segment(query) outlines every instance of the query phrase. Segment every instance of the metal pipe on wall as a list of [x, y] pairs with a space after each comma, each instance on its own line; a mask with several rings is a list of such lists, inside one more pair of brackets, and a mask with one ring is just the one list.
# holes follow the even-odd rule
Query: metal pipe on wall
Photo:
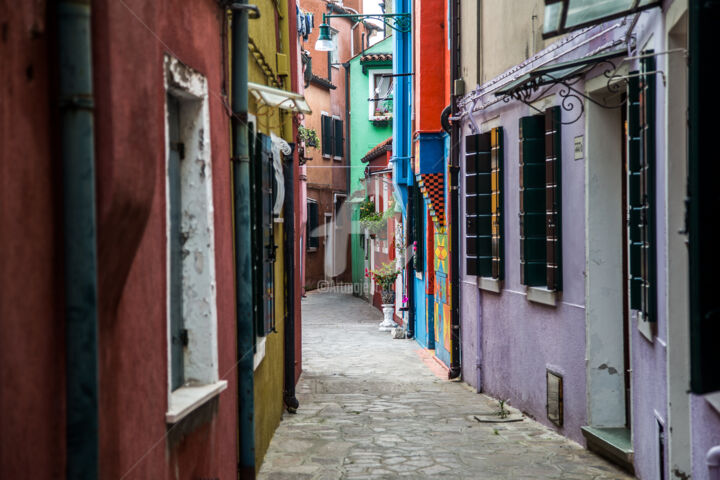
[[251, 245], [249, 133], [248, 128], [248, 8], [246, 0], [242, 0], [232, 4], [231, 46], [232, 50], [231, 71], [232, 146], [235, 276], [237, 351], [238, 398], [238, 467], [239, 479], [255, 478], [254, 378], [253, 345], [254, 332], [253, 327], [251, 253], [247, 246]]
[[[450, 156], [450, 163], [449, 167], [450, 179], [449, 194], [451, 218], [450, 240], [451, 262], [451, 301], [451, 362], [448, 377], [452, 379], [459, 377], [461, 373], [460, 329], [459, 312], [459, 235], [459, 202], [458, 193], [459, 154], [458, 147], [460, 138], [459, 133], [458, 122], [454, 122], [451, 127]], [[459, 70], [460, 66], [460, 34], [459, 11], [459, 0], [454, 0], [449, 3], [450, 15], [451, 87], [455, 88], [455, 80], [460, 78]], [[451, 114], [456, 114], [456, 96], [453, 90], [451, 96]]]
[[[295, 373], [296, 365], [296, 353], [295, 349], [296, 335], [296, 321], [300, 312], [297, 308], [299, 276], [295, 264], [296, 255], [300, 253], [296, 244], [296, 225], [300, 224], [295, 207], [298, 194], [299, 184], [295, 181], [299, 176], [299, 161], [297, 148], [293, 148], [290, 158], [286, 164], [284, 170], [286, 196], [285, 209], [285, 229], [284, 262], [287, 288], [286, 295], [286, 315], [284, 329], [284, 387], [283, 400], [288, 413], [295, 413], [299, 406], [295, 391], [296, 379]], [[294, 0], [288, 0], [289, 22], [289, 32], [297, 32], [297, 17], [292, 13], [296, 4]], [[290, 72], [290, 86], [292, 91], [297, 91], [299, 83], [297, 70], [294, 65]], [[296, 36], [291, 35], [289, 46], [290, 58], [297, 58], [298, 53]], [[298, 119], [294, 117], [292, 125], [292, 139], [296, 140], [298, 133]]]
[[99, 474], [98, 401], [98, 380], [97, 245], [95, 203], [95, 178], [91, 24], [91, 8], [89, 0], [59, 1], [57, 8], [58, 39], [59, 94], [61, 153], [63, 166], [64, 251], [66, 342], [66, 477], [73, 479], [96, 479]]

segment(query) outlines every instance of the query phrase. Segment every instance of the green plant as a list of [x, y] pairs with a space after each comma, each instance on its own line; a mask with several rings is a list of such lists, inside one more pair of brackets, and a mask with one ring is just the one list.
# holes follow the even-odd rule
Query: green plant
[[316, 147], [319, 143], [319, 138], [316, 131], [311, 128], [307, 128], [301, 125], [298, 128], [298, 135], [301, 141], [305, 142], [308, 147]]
[[499, 407], [500, 409], [497, 413], [497, 415], [501, 417], [500, 418], [504, 419], [508, 417], [510, 413], [505, 407], [507, 400], [498, 400]]
[[374, 270], [366, 270], [365, 276], [371, 278], [384, 290], [390, 290], [394, 284], [397, 276], [400, 272], [396, 267], [394, 262], [390, 261], [382, 264], [380, 267]]
[[366, 197], [364, 201], [359, 205], [359, 220], [364, 220], [375, 215], [376, 215], [375, 207], [375, 203], [373, 201]]

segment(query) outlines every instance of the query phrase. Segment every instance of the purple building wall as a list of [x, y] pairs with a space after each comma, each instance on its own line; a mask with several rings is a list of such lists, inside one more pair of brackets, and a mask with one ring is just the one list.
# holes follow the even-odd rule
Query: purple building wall
[[[563, 160], [563, 262], [564, 290], [558, 297], [556, 307], [533, 303], [526, 299], [525, 287], [520, 283], [519, 202], [519, 159], [518, 126], [520, 117], [536, 113], [520, 102], [500, 102], [476, 117], [476, 122], [500, 116], [499, 124], [504, 129], [504, 190], [505, 278], [502, 292], [498, 294], [477, 289], [475, 277], [461, 273], [461, 305], [463, 361], [463, 378], [470, 384], [495, 397], [509, 399], [509, 403], [542, 423], [579, 442], [584, 442], [580, 427], [586, 425], [585, 376], [584, 270], [585, 260], [584, 233], [584, 161]], [[546, 369], [562, 374], [564, 383], [564, 424], [560, 429], [548, 421], [546, 411]], [[572, 159], [575, 135], [583, 135], [583, 123], [579, 122], [563, 128], [563, 159]], [[472, 134], [466, 124], [463, 135]], [[464, 162], [461, 162], [461, 174], [464, 179]], [[464, 205], [461, 205], [461, 219], [464, 214]], [[464, 266], [464, 245], [461, 251]], [[481, 367], [477, 373], [478, 359]]]
[[[465, 251], [461, 241], [460, 309], [464, 381], [489, 395], [504, 399], [530, 416], [571, 439], [584, 444], [581, 428], [591, 422], [587, 397], [591, 394], [586, 366], [587, 328], [586, 262], [597, 260], [586, 251], [586, 207], [587, 197], [586, 158], [574, 160], [574, 137], [594, 134], [586, 129], [586, 117], [562, 128], [563, 149], [562, 174], [562, 230], [564, 291], [558, 295], [555, 308], [527, 301], [526, 286], [520, 285], [518, 119], [536, 112], [518, 101], [501, 102], [490, 93], [483, 96], [473, 114], [474, 121], [485, 133], [490, 125], [504, 128], [504, 199], [505, 279], [500, 293], [478, 290], [476, 277], [465, 275]], [[666, 158], [667, 94], [665, 82], [658, 76], [656, 102], [656, 182], [657, 228], [656, 232], [658, 316], [654, 333], [649, 338], [641, 332], [633, 314], [630, 327], [631, 371], [631, 425], [635, 468], [638, 478], [660, 478], [661, 452], [665, 460], [664, 478], [683, 478], [673, 475], [668, 448], [671, 431], [668, 424], [668, 365], [667, 344], [674, 339], [668, 337], [668, 236], [676, 233], [675, 225], [668, 223], [666, 205], [668, 179], [665, 166], [674, 160]], [[708, 479], [705, 455], [712, 446], [720, 444], [720, 414], [704, 398], [693, 396], [687, 418], [691, 422], [692, 479]], [[564, 48], [577, 46], [572, 53], [558, 61], [582, 57], [613, 38], [622, 38], [627, 26], [590, 40], [597, 33], [615, 22], [610, 22], [571, 40], [564, 46], [552, 46], [503, 75], [516, 78], [539, 64], [544, 64]], [[663, 8], [643, 12], [633, 31], [639, 49], [667, 50], [666, 16], [669, 3]], [[562, 374], [564, 381], [564, 425], [560, 429], [547, 421], [545, 369]], [[667, 56], [657, 55], [657, 70], [668, 71]], [[463, 119], [463, 136], [472, 134], [471, 124], [466, 115]], [[664, 429], [664, 452], [659, 451], [659, 426]], [[502, 81], [502, 76], [483, 87], [487, 91]], [[637, 60], [628, 60], [629, 71], [637, 69]], [[573, 86], [582, 92], [586, 88], [581, 80]], [[460, 181], [460, 195], [463, 199], [464, 183]], [[560, 98], [551, 103], [540, 108], [559, 104]], [[461, 179], [466, 167], [461, 159]], [[563, 111], [563, 120], [574, 115]], [[602, 70], [596, 70], [591, 77], [602, 74]], [[464, 159], [464, 141], [460, 155]], [[461, 219], [465, 212], [461, 201]]]

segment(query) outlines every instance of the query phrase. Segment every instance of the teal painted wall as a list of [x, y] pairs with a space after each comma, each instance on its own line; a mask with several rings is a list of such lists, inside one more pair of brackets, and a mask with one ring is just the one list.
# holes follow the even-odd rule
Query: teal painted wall
[[[369, 121], [369, 82], [371, 69], [392, 69], [392, 63], [385, 66], [373, 66], [368, 68], [368, 73], [364, 73], [360, 62], [361, 56], [373, 53], [392, 53], [391, 36], [377, 43], [352, 59], [350, 63], [350, 155], [351, 175], [350, 186], [351, 192], [360, 192], [360, 199], [364, 198], [365, 187], [360, 181], [364, 176], [366, 164], [360, 161], [373, 147], [392, 136], [392, 122], [388, 122], [383, 126], [377, 126]], [[353, 232], [351, 236], [352, 270], [352, 280], [355, 285], [360, 286], [364, 284], [364, 253], [360, 240], [361, 230], [358, 221], [359, 213], [357, 208], [353, 208], [352, 216], [353, 224]], [[357, 286], [354, 291], [359, 291]]]

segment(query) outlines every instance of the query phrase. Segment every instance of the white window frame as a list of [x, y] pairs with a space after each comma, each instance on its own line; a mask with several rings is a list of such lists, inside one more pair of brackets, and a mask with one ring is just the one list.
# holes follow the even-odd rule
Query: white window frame
[[[383, 69], [369, 69], [368, 99], [375, 98], [374, 97], [375, 93], [374, 89], [375, 81], [375, 76], [382, 74], [393, 74], [392, 69], [381, 68]], [[369, 120], [373, 121], [374, 120], [392, 119], [392, 113], [385, 115], [375, 115], [374, 101], [368, 100], [369, 107]]]
[[[186, 148], [185, 160], [181, 166], [181, 188], [183, 201], [182, 206], [181, 229], [188, 234], [182, 248], [189, 253], [183, 261], [183, 323], [188, 332], [188, 341], [183, 357], [185, 377], [184, 385], [173, 391], [171, 381], [172, 376], [170, 298], [169, 281], [166, 288], [167, 316], [166, 320], [168, 408], [166, 414], [166, 422], [174, 425], [227, 388], [227, 381], [218, 379], [218, 343], [213, 204], [210, 123], [207, 78], [166, 54], [164, 60], [164, 84], [166, 93], [180, 99], [180, 135]], [[169, 173], [170, 145], [168, 120], [169, 116], [166, 104], [165, 143], [166, 152], [165, 167], [166, 242], [166, 278], [170, 279], [170, 242]]]

